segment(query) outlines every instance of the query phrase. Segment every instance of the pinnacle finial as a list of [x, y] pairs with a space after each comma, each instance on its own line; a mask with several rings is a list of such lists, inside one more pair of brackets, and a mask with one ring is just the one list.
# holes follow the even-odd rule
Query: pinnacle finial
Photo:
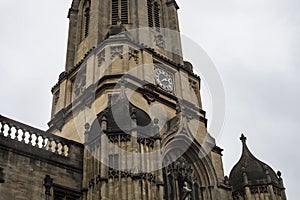
[[243, 135], [245, 134], [241, 134], [240, 141], [241, 139], [242, 143], [246, 143], [247, 138]]
[[281, 178], [281, 174], [282, 175], [280, 171], [278, 171], [277, 174], [278, 177]]

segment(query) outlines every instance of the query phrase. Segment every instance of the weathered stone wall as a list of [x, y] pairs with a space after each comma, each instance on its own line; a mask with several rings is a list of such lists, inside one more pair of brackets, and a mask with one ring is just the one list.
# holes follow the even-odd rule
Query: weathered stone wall
[[4, 179], [4, 183], [0, 183], [0, 199], [11, 200], [32, 200], [45, 199], [45, 189], [43, 185], [44, 179], [46, 174], [50, 175], [53, 179], [53, 183], [57, 185], [63, 186], [72, 190], [77, 191], [81, 191], [82, 169], [82, 153], [83, 149], [81, 145], [74, 143], [69, 146], [69, 156], [64, 156], [35, 147], [30, 144], [23, 143], [1, 135], [0, 138], [0, 168], [3, 168]]

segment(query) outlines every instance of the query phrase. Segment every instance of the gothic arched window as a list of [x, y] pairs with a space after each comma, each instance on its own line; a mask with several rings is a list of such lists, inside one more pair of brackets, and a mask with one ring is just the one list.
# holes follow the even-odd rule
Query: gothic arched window
[[112, 24], [115, 25], [119, 22], [117, 21], [121, 21], [122, 24], [128, 24], [128, 0], [112, 0], [111, 3], [111, 12]]
[[90, 0], [86, 0], [83, 5], [82, 10], [82, 18], [81, 33], [80, 37], [81, 35], [81, 40], [82, 40], [88, 36], [89, 32], [90, 16], [91, 7], [91, 3]]
[[[200, 200], [201, 194], [199, 190], [199, 180], [196, 175], [195, 169], [194, 168], [184, 157], [180, 157], [173, 163], [166, 165], [164, 166], [166, 166], [163, 170], [163, 176], [165, 188], [164, 189], [164, 199], [166, 200], [181, 199], [185, 200], [186, 199]], [[164, 161], [168, 163], [168, 160]]]
[[160, 29], [160, 7], [158, 2], [153, 2], [153, 0], [147, 0], [148, 19], [148, 26], [151, 27], [155, 27], [158, 32]]

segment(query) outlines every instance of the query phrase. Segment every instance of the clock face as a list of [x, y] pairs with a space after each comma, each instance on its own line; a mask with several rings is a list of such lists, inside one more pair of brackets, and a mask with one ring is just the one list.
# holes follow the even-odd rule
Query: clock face
[[155, 80], [158, 85], [165, 90], [169, 91], [173, 91], [173, 80], [171, 75], [167, 72], [159, 68], [156, 68], [155, 71], [155, 75], [154, 73]]

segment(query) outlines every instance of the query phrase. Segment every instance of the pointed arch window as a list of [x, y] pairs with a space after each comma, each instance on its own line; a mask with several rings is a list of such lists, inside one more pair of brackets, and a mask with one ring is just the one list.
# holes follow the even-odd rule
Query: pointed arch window
[[[200, 200], [201, 196], [202, 195], [200, 190], [199, 189], [199, 180], [196, 176], [194, 167], [191, 165], [189, 163], [184, 157], [180, 157], [176, 162], [166, 165], [166, 166], [163, 170], [163, 176], [165, 188], [164, 189], [164, 199], [166, 200], [181, 199], [187, 199]], [[170, 163], [166, 159], [165, 162]], [[174, 192], [178, 190], [178, 193]]]
[[81, 38], [81, 41], [88, 36], [89, 32], [90, 18], [91, 4], [90, 0], [86, 0], [83, 5], [82, 10], [82, 20], [81, 35], [80, 34]]
[[158, 2], [156, 0], [155, 2], [152, 0], [147, 0], [148, 19], [148, 26], [151, 27], [155, 27], [157, 31], [160, 31], [160, 25], [161, 27], [160, 20], [160, 7]]
[[128, 24], [129, 19], [128, 14], [128, 0], [112, 0], [111, 3], [111, 11], [112, 25], [116, 25], [118, 22], [120, 20], [122, 24]]

